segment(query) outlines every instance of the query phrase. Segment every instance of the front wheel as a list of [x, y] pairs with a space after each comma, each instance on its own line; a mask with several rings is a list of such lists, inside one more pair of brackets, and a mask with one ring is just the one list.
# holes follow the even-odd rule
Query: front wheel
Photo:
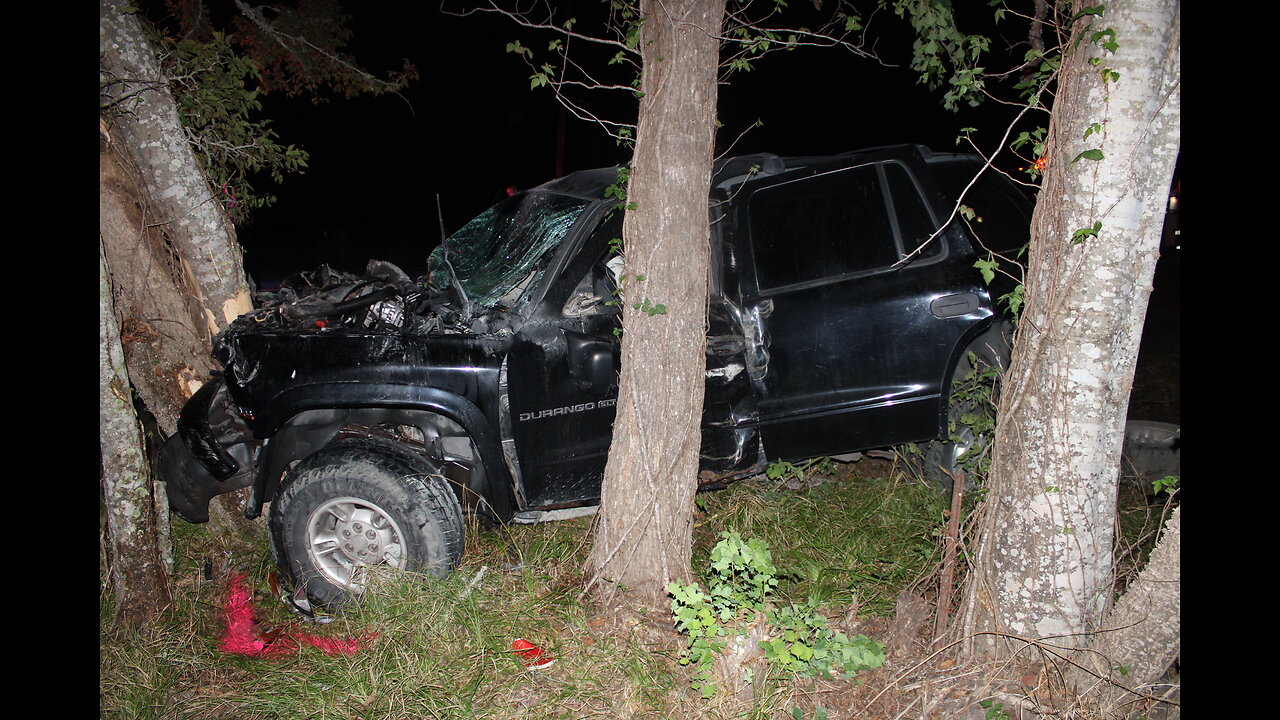
[[444, 577], [461, 558], [464, 532], [461, 509], [456, 496], [430, 461], [389, 441], [374, 439], [351, 439], [334, 443], [308, 457], [291, 470], [271, 508], [269, 525], [273, 550], [280, 569], [319, 606], [339, 606], [359, 597], [367, 585], [367, 567], [384, 566]]

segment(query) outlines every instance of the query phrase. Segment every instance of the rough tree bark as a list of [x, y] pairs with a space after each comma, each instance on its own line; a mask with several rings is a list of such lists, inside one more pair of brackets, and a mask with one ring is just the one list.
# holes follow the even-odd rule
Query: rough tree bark
[[1096, 635], [1081, 660], [1086, 669], [1074, 668], [1069, 677], [1086, 698], [1095, 700], [1104, 717], [1116, 715], [1126, 704], [1135, 701], [1135, 693], [1149, 694], [1149, 686], [1162, 678], [1180, 654], [1180, 507], [1174, 509], [1146, 566], [1135, 581], [1131, 583], [1105, 620], [1106, 631]]
[[[689, 580], [692, 518], [701, 435], [699, 430], [704, 386], [709, 223], [707, 204], [714, 147], [719, 40], [726, 0], [683, 0], [668, 2], [641, 1], [642, 94], [628, 200], [636, 205], [625, 218], [626, 281], [619, 402], [591, 558], [595, 592], [606, 608], [637, 606], [667, 608], [666, 583], [672, 579]], [[645, 301], [666, 306], [665, 314], [651, 314], [633, 305]]]
[[105, 257], [100, 246], [100, 434], [103, 481], [103, 501], [106, 513], [112, 585], [116, 601], [114, 618], [120, 623], [135, 627], [143, 626], [166, 608], [171, 599], [167, 576], [158, 544], [150, 468], [142, 449], [141, 429], [136, 416], [115, 314]]
[[215, 333], [251, 307], [250, 293], [235, 232], [218, 199], [213, 196], [203, 170], [192, 151], [151, 48], [135, 15], [127, 12], [125, 0], [102, 0], [100, 7], [100, 56], [104, 101], [113, 103], [112, 137], [118, 138], [145, 184], [146, 201], [153, 212], [150, 222], [162, 228], [193, 276], [210, 333]]
[[[1033, 220], [1025, 305], [1001, 404], [990, 486], [981, 512], [974, 571], [966, 590], [965, 632], [991, 631], [1066, 645], [1085, 645], [1104, 624], [1113, 594], [1111, 569], [1115, 502], [1125, 419], [1141, 332], [1152, 284], [1168, 190], [1179, 145], [1179, 6], [1165, 0], [1118, 0], [1106, 3], [1103, 17], [1085, 16], [1072, 27], [1085, 36], [1064, 58], [1049, 129], [1046, 170]], [[982, 650], [1008, 651], [1018, 643], [983, 644]], [[1109, 36], [1093, 33], [1114, 30], [1115, 53], [1102, 48]], [[1102, 150], [1102, 160], [1078, 157], [1083, 151]], [[1075, 234], [1100, 222], [1096, 237]], [[1076, 0], [1066, 16], [1079, 14], [1086, 4]]]
[[[117, 597], [147, 599], [164, 587], [163, 564], [159, 578], [151, 570], [154, 557], [168, 559], [168, 510], [162, 488], [153, 488], [147, 467], [137, 468], [135, 460], [146, 464], [146, 439], [138, 432], [132, 397], [135, 391], [164, 434], [172, 434], [181, 404], [199, 387], [212, 367], [209, 351], [210, 336], [251, 306], [247, 280], [232, 225], [209, 188], [203, 168], [196, 160], [161, 72], [139, 22], [122, 0], [102, 0], [100, 7], [100, 80], [104, 112], [100, 132], [100, 249], [103, 267], [102, 341], [122, 348], [119, 362], [110, 362], [104, 348], [102, 373], [114, 372], [110, 397], [104, 380], [101, 412], [103, 479], [113, 583]], [[233, 527], [241, 523], [223, 504], [213, 503], [216, 521]], [[151, 509], [153, 516], [145, 519], [137, 515], [141, 508]], [[129, 403], [109, 402], [112, 398], [129, 398]]]
[[121, 338], [130, 379], [142, 401], [166, 437], [176, 431], [176, 418], [187, 398], [215, 366], [210, 354], [209, 331], [193, 290], [194, 281], [177, 250], [169, 241], [163, 227], [148, 217], [149, 206], [143, 193], [141, 178], [109, 131], [104, 130], [100, 153], [100, 235], [120, 322]]

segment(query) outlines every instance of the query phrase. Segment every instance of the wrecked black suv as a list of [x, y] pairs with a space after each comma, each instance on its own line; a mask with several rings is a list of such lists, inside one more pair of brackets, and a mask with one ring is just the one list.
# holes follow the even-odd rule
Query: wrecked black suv
[[[616, 407], [621, 313], [614, 300], [625, 257], [617, 249], [623, 213], [605, 193], [619, 178], [615, 168], [579, 172], [505, 199], [458, 230], [430, 255], [428, 277], [414, 280], [390, 263], [372, 261], [361, 277], [322, 268], [295, 276], [217, 337], [215, 354], [225, 369], [192, 396], [160, 458], [172, 509], [189, 522], [206, 522], [212, 496], [251, 487], [245, 514], [257, 518], [267, 503], [273, 550], [281, 567], [314, 602], [337, 603], [363, 588], [365, 567], [379, 563], [443, 575], [462, 552], [463, 512], [481, 512], [505, 523], [586, 514], [597, 505]], [[700, 483], [707, 486], [759, 472], [770, 463], [924, 442], [924, 472], [945, 485], [967, 444], [947, 428], [951, 380], [966, 373], [971, 355], [995, 365], [1007, 360], [1007, 331], [974, 260], [1026, 243], [1031, 206], [1010, 181], [990, 170], [964, 195], [977, 217], [952, 222], [919, 252], [914, 252], [951, 215], [956, 199], [982, 166], [980, 158], [899, 146], [821, 157], [746, 156], [718, 162], [710, 194], [711, 270]]]

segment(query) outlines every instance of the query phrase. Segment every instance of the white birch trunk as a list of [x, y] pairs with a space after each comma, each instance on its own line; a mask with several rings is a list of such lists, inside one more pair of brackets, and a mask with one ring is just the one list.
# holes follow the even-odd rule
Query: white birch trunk
[[[1064, 59], [1048, 137], [1047, 168], [1033, 220], [1027, 299], [1002, 400], [990, 488], [982, 513], [975, 568], [968, 587], [965, 630], [997, 632], [1069, 645], [1086, 645], [1112, 603], [1112, 550], [1117, 484], [1126, 411], [1157, 256], [1168, 191], [1179, 146], [1179, 4], [1162, 0], [1118, 0], [1108, 3], [1076, 49]], [[1092, 32], [1113, 28], [1118, 48], [1114, 55], [1090, 40]], [[1102, 223], [1098, 235], [1073, 243], [1073, 232]], [[1103, 160], [1076, 159], [1082, 151], [1102, 149]], [[1103, 70], [1119, 72], [1119, 78], [1104, 82]], [[1068, 15], [1078, 13], [1085, 4], [1077, 1]]]

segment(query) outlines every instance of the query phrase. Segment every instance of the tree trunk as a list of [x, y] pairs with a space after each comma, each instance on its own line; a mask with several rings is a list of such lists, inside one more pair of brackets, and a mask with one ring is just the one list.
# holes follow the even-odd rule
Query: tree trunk
[[125, 0], [102, 0], [100, 7], [100, 55], [103, 104], [112, 104], [113, 119], [110, 131], [126, 151], [144, 183], [147, 203], [154, 214], [148, 221], [162, 229], [194, 277], [209, 331], [215, 333], [252, 306], [240, 250], [233, 228], [218, 199], [211, 193], [204, 171], [192, 151], [158, 65], [136, 17], [127, 11]]
[[1114, 715], [1120, 706], [1136, 699], [1126, 689], [1143, 690], [1163, 677], [1180, 653], [1180, 508], [1175, 508], [1147, 565], [1118, 601], [1103, 623], [1108, 630], [1097, 635], [1081, 659], [1090, 672], [1074, 668], [1070, 678], [1086, 697], [1096, 698], [1106, 718]]
[[[100, 164], [100, 240], [113, 305], [119, 316], [117, 342], [123, 344], [126, 372], [121, 381], [135, 391], [163, 434], [172, 435], [181, 406], [210, 374], [210, 338], [238, 315], [252, 308], [240, 249], [229, 219], [209, 188], [205, 173], [194, 155], [163, 76], [139, 22], [122, 0], [102, 0], [100, 7], [100, 75], [103, 112]], [[210, 505], [215, 523], [239, 530], [236, 505], [244, 499], [244, 492], [221, 496]], [[168, 557], [168, 510], [162, 487], [156, 487], [156, 541]], [[139, 452], [146, 447], [146, 438], [139, 437]], [[110, 460], [104, 445], [104, 466]], [[152, 437], [153, 449], [161, 439]]]
[[141, 189], [141, 177], [128, 166], [128, 159], [108, 133], [100, 153], [100, 232], [115, 304], [121, 317], [122, 342], [130, 379], [144, 404], [166, 436], [175, 433], [177, 416], [183, 405], [214, 368], [205, 318], [195, 298], [198, 294], [184, 262], [161, 229], [148, 220], [148, 205]]
[[[708, 197], [714, 145], [719, 39], [725, 0], [683, 0], [661, 3], [644, 0], [641, 4], [643, 81], [635, 150], [630, 173], [629, 201], [635, 204], [623, 223], [626, 267], [622, 363], [618, 408], [591, 559], [597, 596], [607, 608], [631, 605], [665, 609], [668, 605], [665, 585], [672, 579], [689, 580], [692, 516], [698, 466], [705, 365], [704, 353], [709, 251]], [[647, 312], [644, 306], [665, 305], [665, 313]]]
[[[1069, 645], [1087, 644], [1112, 602], [1112, 546], [1118, 474], [1126, 415], [1138, 347], [1152, 282], [1169, 187], [1179, 144], [1179, 5], [1158, 0], [1120, 0], [1106, 5], [1104, 17], [1085, 16], [1072, 27], [1084, 37], [1064, 59], [1048, 134], [1047, 165], [1033, 221], [1025, 305], [1002, 398], [990, 484], [980, 517], [975, 569], [967, 585], [965, 631], [996, 632]], [[1095, 32], [1114, 29], [1117, 51], [1105, 51]], [[1103, 152], [1101, 161], [1079, 155], [1094, 148]], [[1075, 233], [1102, 223], [1095, 237]], [[1085, 4], [1077, 1], [1068, 15], [1079, 13]], [[1104, 78], [1106, 69], [1120, 74]]]
[[118, 622], [136, 627], [143, 626], [168, 606], [171, 596], [159, 546], [150, 470], [142, 449], [141, 431], [136, 415], [112, 300], [112, 290], [107, 274], [105, 257], [100, 246], [100, 433], [103, 502], [106, 512], [110, 570], [116, 603], [115, 617]]

